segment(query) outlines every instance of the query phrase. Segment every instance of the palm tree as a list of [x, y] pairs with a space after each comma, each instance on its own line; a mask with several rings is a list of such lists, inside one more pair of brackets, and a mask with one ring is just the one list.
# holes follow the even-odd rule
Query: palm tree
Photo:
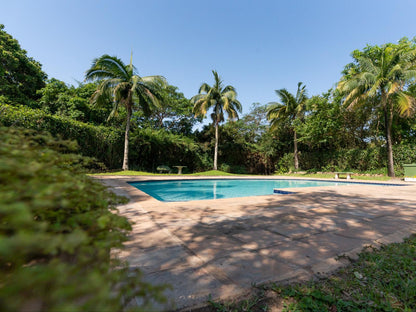
[[199, 89], [199, 93], [190, 99], [194, 104], [194, 109], [195, 116], [206, 116], [208, 110], [212, 107], [213, 111], [211, 115], [215, 128], [215, 139], [214, 162], [213, 170], [217, 170], [218, 148], [218, 140], [219, 136], [218, 132], [219, 124], [224, 121], [224, 112], [226, 112], [229, 119], [233, 120], [238, 118], [238, 113], [241, 113], [242, 109], [240, 102], [236, 99], [237, 95], [235, 88], [229, 85], [223, 87], [223, 83], [217, 72], [213, 70], [212, 72], [214, 76], [215, 82], [212, 87], [206, 83], [203, 83]]
[[150, 113], [152, 106], [159, 104], [158, 96], [158, 90], [165, 82], [164, 78], [160, 76], [154, 76], [140, 77], [132, 63], [132, 55], [129, 65], [124, 64], [120, 59], [114, 56], [102, 55], [101, 57], [94, 59], [91, 68], [86, 71], [85, 79], [91, 81], [95, 80], [100, 82], [97, 89], [90, 100], [94, 103], [100, 105], [111, 101], [113, 104], [113, 109], [109, 116], [109, 119], [118, 113], [119, 106], [124, 106], [126, 110], [126, 125], [124, 147], [123, 170], [128, 170], [128, 152], [129, 140], [130, 122], [134, 105], [137, 104], [146, 114]]
[[297, 92], [295, 96], [289, 92], [285, 89], [274, 90], [279, 97], [281, 102], [282, 103], [275, 102], [271, 102], [267, 112], [267, 117], [271, 124], [271, 128], [272, 130], [281, 125], [288, 122], [290, 128], [293, 132], [294, 140], [294, 166], [296, 171], [299, 167], [298, 152], [298, 148], [297, 144], [298, 142], [296, 130], [294, 126], [294, 121], [299, 118], [302, 119], [304, 115], [306, 109], [307, 95], [306, 86], [299, 82], [297, 88]]
[[384, 118], [385, 134], [387, 148], [388, 172], [388, 176], [395, 177], [392, 143], [392, 128], [394, 109], [398, 110], [399, 114], [403, 116], [412, 114], [415, 103], [415, 99], [404, 91], [405, 84], [416, 77], [416, 73], [414, 64], [415, 56], [415, 49], [410, 49], [404, 45], [393, 45], [392, 44], [367, 48], [363, 53], [356, 51], [353, 54], [356, 64], [351, 64], [338, 84], [337, 89], [345, 98], [343, 104], [352, 109], [364, 104], [369, 104], [383, 111]]

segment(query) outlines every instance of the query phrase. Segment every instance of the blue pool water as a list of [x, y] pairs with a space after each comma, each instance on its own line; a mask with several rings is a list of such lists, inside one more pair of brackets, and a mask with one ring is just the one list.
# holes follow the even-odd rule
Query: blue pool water
[[[278, 180], [232, 179], [201, 179], [197, 180], [181, 180], [159, 181], [135, 182], [130, 182], [131, 185], [135, 187], [160, 201], [171, 202], [183, 201], [202, 200], [220, 199], [262, 195], [269, 195], [273, 194], [275, 188], [282, 189], [286, 188], [307, 187], [330, 186], [344, 184], [354, 182], [338, 182], [311, 180], [298, 180], [282, 179]], [[280, 194], [284, 194], [283, 190]]]

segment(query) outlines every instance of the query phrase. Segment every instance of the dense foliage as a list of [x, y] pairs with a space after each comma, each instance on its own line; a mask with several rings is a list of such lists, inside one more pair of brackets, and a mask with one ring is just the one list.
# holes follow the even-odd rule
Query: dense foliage
[[272, 130], [282, 126], [289, 126], [294, 138], [293, 142], [294, 146], [294, 169], [299, 170], [297, 129], [296, 131], [295, 124], [303, 121], [307, 100], [308, 100], [307, 95], [306, 86], [299, 82], [297, 88], [296, 96], [292, 94], [285, 89], [275, 90], [280, 99], [280, 103], [278, 102], [271, 103], [269, 107], [267, 116], [270, 121]]
[[161, 96], [160, 101], [161, 102], [159, 106], [153, 107], [152, 111], [147, 116], [143, 111], [139, 110], [133, 113], [133, 119], [136, 119], [138, 126], [142, 128], [165, 129], [173, 133], [186, 135], [187, 136], [191, 136], [193, 131], [193, 127], [196, 123], [202, 121], [201, 117], [195, 117], [193, 113], [193, 106], [190, 100], [184, 97], [183, 93], [179, 92], [177, 87], [170, 85], [164, 85], [159, 92]]
[[120, 311], [134, 297], [138, 296], [159, 298], [161, 289], [147, 284], [141, 281], [139, 272], [130, 270], [110, 255], [111, 248], [120, 248], [127, 238], [126, 233], [131, 229], [127, 220], [115, 213], [115, 206], [124, 201], [84, 174], [82, 168], [89, 160], [71, 153], [76, 146], [70, 142], [60, 141], [33, 131], [4, 128], [0, 128], [0, 307], [0, 311]]
[[210, 165], [208, 160], [205, 158], [204, 151], [201, 146], [195, 143], [191, 138], [166, 131], [165, 129], [155, 130], [146, 128], [144, 129], [137, 129], [132, 132], [131, 139], [131, 167], [141, 170], [156, 172], [156, 168], [162, 164], [171, 167], [177, 165], [187, 166], [183, 171], [187, 172], [202, 171]]
[[47, 113], [64, 117], [68, 117], [78, 121], [100, 125], [104, 124], [109, 125], [115, 125], [119, 123], [122, 118], [112, 118], [111, 123], [106, 121], [112, 109], [111, 103], [108, 103], [99, 107], [91, 104], [90, 100], [97, 88], [97, 85], [93, 83], [81, 84], [77, 87], [69, 86], [63, 82], [53, 78], [48, 80], [46, 86], [37, 92], [40, 97], [39, 101], [41, 109]]
[[393, 127], [393, 120], [395, 111], [400, 117], [406, 116], [407, 117], [413, 115], [416, 105], [416, 101], [414, 97], [407, 92], [407, 85], [416, 83], [416, 49], [415, 44], [403, 38], [398, 44], [387, 44], [380, 46], [368, 46], [362, 51], [355, 50], [352, 54], [354, 62], [348, 65], [344, 71], [344, 75], [338, 85], [337, 90], [345, 97], [344, 104], [352, 109], [362, 106], [368, 106], [373, 107], [383, 115], [384, 133], [384, 137], [386, 142], [388, 175], [394, 178], [393, 141], [392, 135]]
[[101, 126], [95, 126], [90, 124], [77, 121], [71, 118], [54, 115], [47, 113], [40, 109], [32, 109], [22, 106], [18, 107], [0, 103], [0, 124], [9, 127], [16, 126], [41, 131], [45, 131], [63, 139], [70, 139], [78, 142], [79, 148], [79, 153], [85, 156], [95, 157], [99, 161], [106, 165], [109, 168], [115, 168], [120, 167], [122, 156], [123, 136], [122, 130], [111, 127]]
[[4, 31], [4, 25], [0, 24], [0, 99], [12, 103], [17, 103], [35, 106], [38, 97], [36, 92], [45, 85], [46, 74], [41, 69], [41, 65], [32, 58], [27, 56], [27, 52], [21, 48], [17, 40], [12, 37], [11, 35]]

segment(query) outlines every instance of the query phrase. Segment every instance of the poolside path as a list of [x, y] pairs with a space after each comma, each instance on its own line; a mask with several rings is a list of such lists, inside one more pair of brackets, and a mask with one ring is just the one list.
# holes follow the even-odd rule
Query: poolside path
[[225, 299], [246, 294], [250, 291], [252, 283], [281, 282], [311, 279], [330, 272], [345, 264], [345, 260], [337, 260], [337, 256], [345, 255], [353, 258], [363, 247], [398, 242], [415, 231], [416, 215], [416, 184], [399, 182], [404, 186], [377, 186], [364, 184], [296, 189], [296, 194], [263, 196], [177, 203], [163, 203], [154, 199], [126, 183], [127, 181], [159, 180], [165, 177], [134, 177], [98, 176], [99, 180], [118, 194], [130, 197], [130, 203], [119, 207], [119, 212], [135, 223], [129, 240], [118, 256], [129, 261], [131, 266], [140, 268], [144, 274], [144, 279], [155, 284], [168, 283], [174, 288], [165, 292], [170, 301], [165, 307], [155, 306], [156, 311], [181, 309], [187, 311], [205, 305], [209, 295], [216, 299]]

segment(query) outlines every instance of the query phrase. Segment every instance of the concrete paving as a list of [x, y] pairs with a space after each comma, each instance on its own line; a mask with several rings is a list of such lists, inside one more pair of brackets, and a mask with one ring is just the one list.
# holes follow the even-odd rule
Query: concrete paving
[[119, 213], [134, 222], [133, 229], [125, 249], [117, 253], [119, 257], [142, 270], [145, 280], [157, 284], [168, 283], [174, 288], [165, 292], [170, 302], [165, 306], [155, 306], [156, 311], [181, 309], [187, 311], [205, 305], [209, 295], [215, 299], [225, 299], [246, 294], [250, 291], [253, 283], [282, 282], [304, 280], [327, 274], [346, 264], [336, 258], [343, 255], [353, 258], [367, 245], [375, 246], [399, 241], [415, 232], [416, 214], [416, 184], [399, 182], [403, 186], [388, 186], [363, 184], [295, 189], [286, 189], [296, 194], [262, 196], [202, 201], [168, 203], [160, 202], [128, 184], [127, 181], [174, 179], [178, 177], [112, 176], [96, 176], [99, 180], [118, 194], [128, 196], [130, 203], [119, 207]]

